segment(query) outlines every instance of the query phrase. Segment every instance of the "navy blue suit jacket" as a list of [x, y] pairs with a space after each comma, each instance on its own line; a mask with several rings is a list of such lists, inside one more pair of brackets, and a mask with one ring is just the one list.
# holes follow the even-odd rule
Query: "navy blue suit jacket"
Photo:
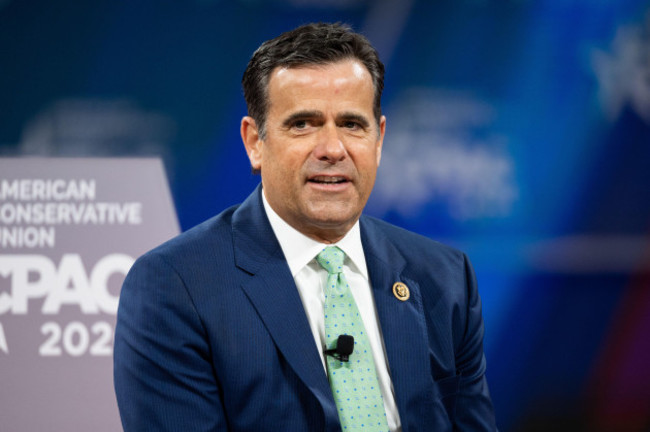
[[[264, 211], [259, 187], [247, 200], [162, 245], [138, 259], [125, 280], [121, 294], [115, 338], [114, 367], [115, 388], [124, 431], [231, 431], [272, 432], [341, 431], [335, 404], [294, 280]], [[485, 376], [481, 307], [473, 271], [465, 255], [458, 251], [365, 215], [360, 221], [361, 236], [403, 431], [496, 431], [494, 416]], [[392, 285], [399, 280], [410, 288], [410, 298], [403, 302], [394, 297]]]

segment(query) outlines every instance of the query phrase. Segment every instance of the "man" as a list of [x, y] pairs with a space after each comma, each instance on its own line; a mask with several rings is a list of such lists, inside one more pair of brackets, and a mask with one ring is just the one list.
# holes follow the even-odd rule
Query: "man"
[[122, 289], [115, 340], [115, 387], [125, 431], [337, 431], [344, 430], [401, 431], [495, 430], [493, 410], [486, 382], [481, 309], [472, 267], [461, 252], [361, 214], [372, 189], [380, 159], [386, 124], [380, 108], [384, 69], [374, 49], [365, 38], [338, 24], [309, 24], [264, 43], [252, 56], [242, 80], [249, 113], [241, 122], [241, 135], [254, 172], [261, 172], [261, 185], [247, 200], [144, 255], [133, 266]]

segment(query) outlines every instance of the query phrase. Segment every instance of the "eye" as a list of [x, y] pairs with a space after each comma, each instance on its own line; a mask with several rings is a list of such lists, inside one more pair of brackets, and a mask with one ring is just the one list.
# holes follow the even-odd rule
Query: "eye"
[[350, 130], [358, 130], [362, 127], [361, 126], [358, 122], [350, 120], [351, 121], [346, 121], [343, 123], [343, 127]]
[[292, 126], [293, 128], [301, 130], [306, 128], [308, 126], [308, 122], [305, 120], [296, 120], [293, 124]]

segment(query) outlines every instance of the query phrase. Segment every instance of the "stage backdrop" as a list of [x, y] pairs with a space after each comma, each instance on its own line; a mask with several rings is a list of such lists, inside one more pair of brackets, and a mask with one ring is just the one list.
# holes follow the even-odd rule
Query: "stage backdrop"
[[50, 431], [80, 431], [113, 432], [121, 429], [112, 383], [113, 336], [120, 289], [125, 276], [135, 259], [146, 250], [178, 233], [178, 225], [161, 162], [154, 159], [44, 159], [5, 159], [0, 159], [0, 383], [2, 396], [0, 430], [16, 432]]
[[[245, 199], [260, 180], [251, 173], [239, 134], [239, 121], [246, 112], [239, 81], [250, 56], [261, 42], [305, 22], [342, 20], [365, 34], [378, 49], [387, 71], [382, 106], [388, 121], [382, 163], [367, 213], [465, 250], [475, 266], [484, 308], [487, 373], [500, 431], [650, 431], [650, 142], [650, 5], [647, 0], [119, 0], [0, 0], [0, 154], [7, 156], [155, 156], [163, 159], [182, 230], [186, 229]], [[29, 322], [37, 331], [48, 322], [38, 298], [28, 300]], [[0, 431], [7, 404], [19, 405], [3, 381], [0, 385]], [[31, 414], [47, 421], [53, 413], [32, 409]], [[95, 261], [83, 261], [90, 273]], [[60, 272], [61, 256], [53, 264]], [[0, 349], [0, 363], [8, 359]]]

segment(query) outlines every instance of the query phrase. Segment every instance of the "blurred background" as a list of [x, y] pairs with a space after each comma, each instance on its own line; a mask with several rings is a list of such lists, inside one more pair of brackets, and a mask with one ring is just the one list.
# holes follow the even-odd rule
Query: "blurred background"
[[245, 198], [260, 180], [251, 173], [239, 134], [239, 120], [247, 113], [239, 82], [249, 57], [261, 42], [305, 22], [341, 20], [367, 36], [378, 49], [387, 69], [382, 107], [388, 119], [382, 164], [367, 213], [465, 250], [474, 263], [483, 300], [488, 376], [500, 431], [650, 431], [650, 313], [650, 5], [647, 0], [280, 0], [92, 1], [0, 0], [0, 156], [160, 156], [164, 162], [183, 231]]

